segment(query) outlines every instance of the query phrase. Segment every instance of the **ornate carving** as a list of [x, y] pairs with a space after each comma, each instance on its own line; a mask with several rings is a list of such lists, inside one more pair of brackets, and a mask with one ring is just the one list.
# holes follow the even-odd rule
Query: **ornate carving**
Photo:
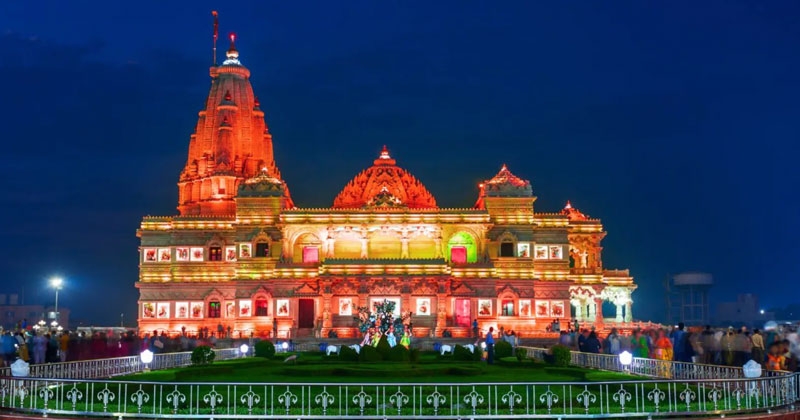
[[400, 294], [400, 290], [397, 286], [396, 282], [384, 278], [373, 283], [370, 289], [369, 293], [373, 295], [395, 295]]
[[319, 292], [319, 287], [314, 286], [309, 283], [305, 283], [300, 286], [295, 288], [293, 291], [293, 295], [316, 296]]
[[567, 216], [570, 221], [585, 221], [589, 219], [589, 216], [585, 215], [579, 210], [571, 205], [570, 201], [567, 201], [565, 207], [561, 210], [560, 214]]
[[415, 283], [411, 292], [412, 294], [417, 295], [432, 295], [437, 293], [437, 287], [435, 283], [426, 280], [422, 280]]
[[358, 291], [358, 287], [350, 281], [346, 279], [342, 280], [334, 281], [331, 289], [333, 294], [340, 295], [355, 295]]
[[454, 296], [472, 296], [476, 295], [475, 288], [465, 282], [461, 282], [456, 284], [455, 283], [451, 285], [451, 294]]

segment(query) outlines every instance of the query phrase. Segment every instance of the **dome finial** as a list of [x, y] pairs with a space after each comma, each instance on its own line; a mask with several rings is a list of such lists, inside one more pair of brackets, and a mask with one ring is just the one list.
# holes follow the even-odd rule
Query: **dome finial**
[[384, 145], [380, 154], [380, 159], [391, 159], [386, 145]]
[[230, 42], [230, 46], [226, 54], [227, 59], [223, 63], [223, 65], [233, 65], [231, 64], [239, 65], [240, 63], [238, 59], [239, 55], [238, 51], [235, 46], [236, 34], [232, 32], [229, 35]]
[[564, 208], [565, 209], [571, 209], [572, 207], [570, 200], [567, 200], [566, 204]]

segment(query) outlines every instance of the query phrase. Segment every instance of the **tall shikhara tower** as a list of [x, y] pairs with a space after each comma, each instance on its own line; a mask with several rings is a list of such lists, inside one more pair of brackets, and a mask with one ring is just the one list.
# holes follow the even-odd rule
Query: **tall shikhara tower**
[[[212, 83], [204, 111], [200, 111], [195, 133], [191, 135], [187, 163], [180, 175], [178, 209], [181, 215], [232, 215], [236, 212], [234, 199], [239, 184], [244, 180], [255, 176], [265, 169], [272, 176], [280, 180], [280, 173], [274, 161], [272, 137], [269, 132], [258, 100], [255, 96], [250, 81], [250, 71], [239, 62], [239, 54], [235, 47], [235, 37], [232, 33], [230, 47], [226, 54], [226, 60], [219, 66], [211, 66], [210, 71]], [[294, 207], [286, 188], [284, 206], [289, 208]]]

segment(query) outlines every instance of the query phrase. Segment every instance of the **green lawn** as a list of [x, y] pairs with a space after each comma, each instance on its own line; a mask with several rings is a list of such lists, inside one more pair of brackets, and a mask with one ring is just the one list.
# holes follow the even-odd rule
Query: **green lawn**
[[119, 380], [152, 382], [225, 382], [248, 383], [445, 383], [544, 382], [579, 382], [631, 380], [631, 375], [572, 367], [554, 367], [530, 360], [519, 362], [502, 361], [490, 366], [484, 362], [464, 362], [454, 361], [432, 355], [424, 355], [418, 363], [378, 362], [374, 363], [356, 362], [344, 362], [328, 359], [320, 355], [302, 353], [295, 362], [285, 363], [281, 357], [271, 360], [259, 358], [247, 358], [216, 362], [209, 366], [162, 370], [115, 378]]

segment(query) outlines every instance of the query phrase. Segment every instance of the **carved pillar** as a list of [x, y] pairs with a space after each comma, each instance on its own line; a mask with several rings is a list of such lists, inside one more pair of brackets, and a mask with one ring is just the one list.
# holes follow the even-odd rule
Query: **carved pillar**
[[588, 305], [588, 315], [587, 320], [590, 321], [595, 321], [596, 319], [597, 307], [594, 301], [595, 300], [591, 300], [587, 299]]
[[623, 305], [620, 304], [615, 302], [616, 313], [615, 320], [615, 321], [619, 323], [623, 322]]
[[444, 280], [440, 280], [437, 285], [437, 292], [436, 297], [437, 301], [436, 326], [434, 331], [432, 332], [435, 337], [441, 337], [443, 332], [447, 326], [447, 311], [448, 293], [449, 287], [448, 282]]
[[326, 338], [329, 330], [332, 328], [332, 315], [331, 309], [333, 306], [332, 301], [333, 295], [330, 293], [323, 293], [322, 296], [323, 311], [322, 318], [322, 323], [320, 333], [320, 338]]
[[488, 242], [489, 242], [488, 238], [481, 238], [480, 241], [481, 247], [479, 255], [481, 256], [480, 260], [486, 261], [485, 260], [489, 259], [488, 250]]
[[632, 302], [630, 299], [626, 302], [625, 307], [625, 313], [624, 318], [625, 322], [632, 322]]
[[602, 304], [603, 300], [599, 297], [595, 297], [594, 301], [595, 309], [596, 307], [595, 319], [595, 323], [599, 325], [602, 325], [604, 320], [602, 310]]
[[406, 259], [409, 258], [409, 238], [405, 236], [401, 238], [401, 254], [400, 258]]
[[582, 317], [582, 306], [581, 301], [580, 301], [576, 299], [573, 299], [569, 302], [576, 307], [575, 308], [574, 318], [580, 320]]
[[289, 239], [285, 236], [282, 240], [282, 255], [284, 260], [289, 260], [292, 258], [292, 254], [290, 246]]
[[326, 258], [334, 258], [334, 251], [335, 239], [332, 237], [330, 235], [326, 241], [327, 245], [325, 254]]
[[438, 235], [435, 239], [435, 258], [442, 258], [443, 254], [442, 245], [442, 239], [440, 235]]

